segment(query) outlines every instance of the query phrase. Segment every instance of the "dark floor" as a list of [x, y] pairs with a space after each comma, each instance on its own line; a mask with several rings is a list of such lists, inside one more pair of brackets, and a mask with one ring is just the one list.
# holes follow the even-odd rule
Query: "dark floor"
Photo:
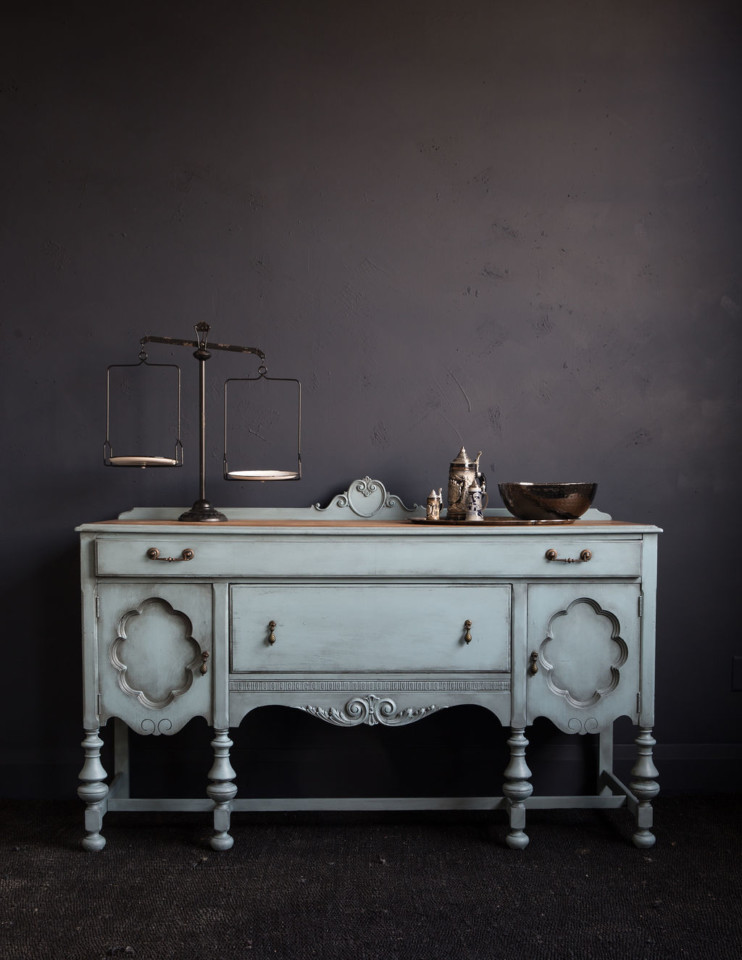
[[615, 960], [739, 960], [742, 954], [742, 796], [659, 798], [656, 804], [656, 847], [641, 852], [630, 843], [631, 825], [626, 811], [533, 811], [529, 817], [530, 846], [520, 853], [504, 847], [504, 814], [236, 814], [233, 819], [234, 849], [217, 854], [208, 847], [209, 817], [203, 814], [109, 814], [104, 824], [108, 843], [103, 853], [86, 854], [77, 845], [82, 831], [79, 804], [1, 802], [0, 955], [4, 960], [95, 960], [112, 957], [160, 960], [248, 960], [255, 958], [322, 958], [326, 960], [467, 960], [471, 958]]

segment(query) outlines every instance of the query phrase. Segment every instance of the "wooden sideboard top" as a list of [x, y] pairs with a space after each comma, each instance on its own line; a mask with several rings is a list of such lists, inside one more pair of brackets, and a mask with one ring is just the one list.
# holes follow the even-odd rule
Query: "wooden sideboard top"
[[[194, 521], [175, 521], [179, 526], [218, 529], [222, 527], [277, 526], [292, 526], [317, 527], [334, 526], [338, 527], [349, 526], [365, 527], [370, 526], [399, 528], [411, 526], [411, 521], [355, 520], [327, 520], [319, 518], [315, 520], [285, 519], [257, 519], [251, 520], [239, 519], [207, 524]], [[571, 523], [557, 524], [509, 521], [501, 527], [558, 527], [566, 526], [573, 529], [600, 526], [635, 526], [636, 524], [626, 521], [616, 521], [585, 520]], [[143, 524], [157, 526], [175, 524], [172, 520], [155, 519], [143, 521], [135, 520], [110, 519], [93, 523], [110, 525], [109, 524], [126, 526]], [[436, 527], [440, 529], [491, 529], [499, 524], [431, 523], [429, 524], [413, 524], [418, 527]]]
[[398, 531], [450, 534], [454, 532], [472, 534], [544, 533], [597, 532], [601, 530], [631, 529], [637, 532], [658, 532], [657, 526], [616, 520], [581, 520], [570, 523], [542, 524], [510, 522], [503, 524], [473, 524], [413, 523], [409, 520], [335, 519], [280, 519], [274, 518], [236, 519], [213, 523], [181, 521], [170, 519], [110, 519], [83, 524], [76, 529], [82, 532], [97, 528], [116, 528], [131, 529], [139, 527], [154, 528], [168, 527], [175, 531], [182, 530], [216, 533], [220, 530], [251, 529], [257, 528], [274, 529], [299, 528], [321, 530], [333, 528], [358, 529], [382, 529]]

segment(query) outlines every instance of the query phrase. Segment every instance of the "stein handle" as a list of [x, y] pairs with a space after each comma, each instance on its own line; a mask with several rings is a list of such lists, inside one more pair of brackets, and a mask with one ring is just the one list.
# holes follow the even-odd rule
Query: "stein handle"
[[483, 509], [486, 509], [488, 505], [488, 500], [487, 485], [486, 476], [481, 472], [477, 474], [477, 480], [481, 488], [482, 492], [482, 505]]

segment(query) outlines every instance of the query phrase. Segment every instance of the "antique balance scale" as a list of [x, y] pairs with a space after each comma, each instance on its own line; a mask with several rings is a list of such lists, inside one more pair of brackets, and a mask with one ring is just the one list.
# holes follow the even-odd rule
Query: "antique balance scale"
[[[211, 325], [201, 322], [194, 327], [198, 339], [190, 340], [145, 335], [140, 341], [140, 351], [137, 363], [110, 365], [107, 369], [106, 402], [106, 436], [104, 444], [104, 464], [114, 467], [156, 468], [174, 468], [183, 466], [183, 445], [181, 439], [181, 371], [177, 364], [151, 363], [144, 348], [149, 343], [195, 348], [193, 355], [199, 365], [199, 495], [190, 509], [178, 517], [181, 522], [222, 522], [229, 518], [210, 504], [206, 496], [206, 362], [211, 358], [213, 350], [253, 355], [260, 359], [257, 375], [246, 377], [230, 377], [224, 381], [224, 439], [223, 472], [224, 480], [259, 482], [285, 480], [297, 480], [301, 478], [301, 383], [298, 379], [269, 377], [265, 363], [265, 354], [257, 348], [211, 342], [207, 339]], [[255, 385], [252, 390], [272, 385], [291, 390], [296, 408], [296, 461], [287, 469], [278, 469], [274, 466], [245, 469], [230, 469], [227, 449], [229, 436], [228, 419], [230, 408], [230, 385], [233, 391], [243, 385]], [[146, 452], [120, 454], [115, 452], [111, 440], [112, 411], [116, 404], [112, 389], [112, 377], [121, 371], [132, 371], [145, 369], [160, 377], [172, 375], [175, 392], [175, 436], [171, 455], [163, 455], [163, 451], [146, 449]]]

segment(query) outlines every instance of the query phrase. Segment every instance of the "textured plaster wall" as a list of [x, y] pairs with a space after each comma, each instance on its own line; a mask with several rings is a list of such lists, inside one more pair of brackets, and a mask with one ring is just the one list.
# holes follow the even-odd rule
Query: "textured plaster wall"
[[[222, 483], [218, 381], [236, 369], [230, 357], [212, 364], [208, 494], [219, 505], [307, 504], [325, 500], [368, 473], [411, 502], [445, 482], [447, 464], [462, 443], [481, 458], [492, 483], [506, 479], [596, 479], [600, 485], [597, 505], [617, 517], [663, 525], [661, 553], [657, 734], [685, 789], [696, 788], [739, 753], [742, 693], [731, 693], [731, 657], [742, 654], [737, 612], [740, 581], [739, 439], [742, 308], [738, 5], [724, 0], [460, 2], [151, 2], [33, 4], [6, 15], [0, 89], [2, 219], [3, 465], [3, 728], [0, 759], [14, 774], [8, 792], [71, 792], [69, 772], [79, 764], [79, 622], [75, 523], [108, 517], [132, 505], [188, 504], [196, 497], [195, 364], [185, 350], [156, 353], [184, 365], [186, 468], [180, 471], [115, 471], [102, 468], [105, 366], [135, 359], [142, 334], [189, 337], [194, 323], [209, 321], [216, 340], [262, 347], [274, 374], [304, 381], [304, 481], [257, 487]], [[311, 750], [327, 733], [302, 731]]]

